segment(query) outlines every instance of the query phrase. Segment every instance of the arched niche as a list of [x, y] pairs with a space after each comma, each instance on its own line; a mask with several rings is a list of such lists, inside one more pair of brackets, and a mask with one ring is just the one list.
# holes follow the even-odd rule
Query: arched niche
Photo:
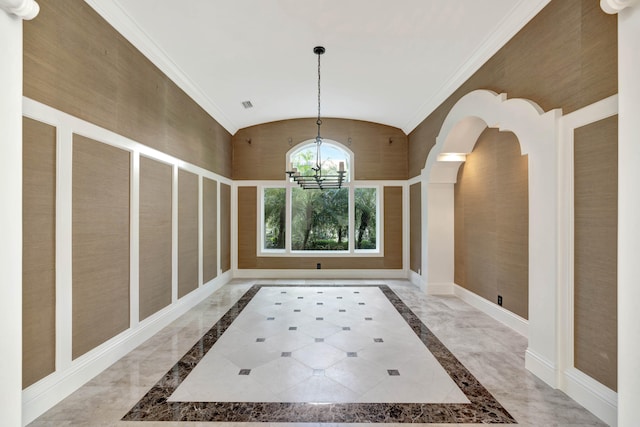
[[513, 132], [519, 140], [522, 154], [528, 154], [529, 168], [529, 319], [519, 330], [528, 336], [529, 344], [526, 355], [526, 367], [552, 386], [556, 386], [558, 316], [557, 311], [557, 216], [558, 212], [557, 163], [557, 123], [562, 110], [552, 110], [546, 113], [534, 102], [522, 99], [508, 99], [506, 94], [499, 94], [486, 90], [475, 90], [462, 97], [449, 112], [443, 123], [435, 145], [430, 152], [421, 175], [422, 193], [422, 284], [427, 292], [452, 291], [454, 275], [454, 233], [453, 227], [454, 207], [453, 186], [456, 181], [459, 167], [473, 148], [481, 133], [488, 127]]

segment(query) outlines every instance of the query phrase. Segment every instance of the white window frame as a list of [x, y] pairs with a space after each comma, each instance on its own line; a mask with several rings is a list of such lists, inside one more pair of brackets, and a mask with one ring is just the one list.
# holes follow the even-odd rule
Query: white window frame
[[[347, 168], [348, 178], [342, 187], [348, 189], [349, 197], [348, 217], [349, 221], [348, 250], [321, 250], [292, 250], [291, 244], [292, 234], [292, 189], [299, 186], [291, 180], [265, 182], [258, 185], [258, 190], [257, 252], [257, 256], [264, 257], [339, 257], [347, 255], [354, 255], [360, 257], [384, 257], [383, 226], [383, 191], [384, 187], [383, 183], [363, 181], [358, 182], [354, 181], [354, 155], [352, 151], [339, 142], [324, 139], [323, 143], [343, 151], [347, 156]], [[376, 188], [376, 249], [355, 249], [355, 188]], [[264, 190], [269, 188], [285, 188], [285, 206], [286, 212], [285, 249], [265, 249]], [[316, 140], [312, 139], [299, 143], [286, 153], [283, 171], [288, 169], [293, 154], [309, 145], [314, 144]]]

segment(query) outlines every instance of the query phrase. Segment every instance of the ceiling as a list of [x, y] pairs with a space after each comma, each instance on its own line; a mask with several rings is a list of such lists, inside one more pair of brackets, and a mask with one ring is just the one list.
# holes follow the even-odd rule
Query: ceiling
[[[322, 45], [327, 49], [322, 58], [322, 116], [364, 120], [385, 124], [410, 132], [537, 13], [550, 0], [194, 0], [85, 0], [232, 134], [242, 128], [271, 121], [317, 116], [317, 58], [313, 52], [313, 46]], [[251, 101], [253, 108], [244, 109], [242, 101]]]

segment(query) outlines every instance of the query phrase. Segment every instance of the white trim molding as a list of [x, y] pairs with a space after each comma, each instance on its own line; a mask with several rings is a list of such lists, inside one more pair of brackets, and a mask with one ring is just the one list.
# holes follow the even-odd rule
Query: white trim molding
[[0, 9], [4, 10], [8, 13], [16, 16], [21, 19], [26, 20], [31, 20], [35, 18], [38, 14], [40, 10], [39, 6], [37, 2], [33, 0], [0, 0]]
[[[219, 183], [232, 184], [230, 179], [181, 160], [31, 99], [23, 97], [18, 117], [22, 115], [55, 127], [57, 148], [56, 183], [56, 350], [55, 371], [24, 390], [18, 390], [16, 395], [22, 398], [22, 423], [27, 424], [74, 391], [110, 365], [231, 280], [232, 272], [228, 271], [203, 284], [201, 271], [202, 241], [202, 204], [199, 200], [199, 287], [180, 299], [177, 294], [178, 191], [177, 186], [178, 168], [184, 169], [199, 176], [199, 199], [202, 200], [202, 179], [206, 177]], [[130, 327], [126, 330], [76, 359], [72, 358], [72, 240], [72, 147], [74, 133], [131, 152], [130, 261]], [[139, 239], [140, 155], [170, 165], [173, 171], [172, 184], [172, 303], [144, 320], [139, 320]], [[0, 181], [10, 182], [21, 189], [18, 177]], [[5, 415], [3, 403], [11, 397], [7, 391], [7, 399], [0, 400], [0, 407]], [[19, 377], [21, 370], [17, 368], [18, 376], [15, 383], [20, 384]], [[17, 361], [10, 366], [21, 366], [21, 362]], [[14, 227], [20, 236], [21, 227]], [[7, 310], [0, 310], [0, 319]], [[22, 265], [18, 258], [13, 264]], [[20, 160], [11, 163], [21, 165]]]
[[572, 368], [564, 371], [563, 376], [564, 387], [563, 388], [567, 395], [583, 406], [610, 426], [614, 427], [618, 425], [617, 419], [618, 399], [617, 393], [577, 369]]
[[605, 12], [609, 14], [616, 14], [627, 8], [633, 7], [639, 3], [639, 0], [600, 0], [601, 9]]

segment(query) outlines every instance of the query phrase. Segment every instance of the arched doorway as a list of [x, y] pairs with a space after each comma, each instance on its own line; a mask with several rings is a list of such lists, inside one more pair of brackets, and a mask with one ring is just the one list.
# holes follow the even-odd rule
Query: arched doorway
[[453, 190], [459, 167], [473, 148], [481, 133], [488, 127], [511, 131], [519, 140], [523, 154], [528, 154], [529, 192], [529, 321], [525, 332], [529, 341], [526, 357], [526, 367], [546, 382], [555, 387], [557, 383], [557, 340], [558, 332], [557, 295], [557, 223], [558, 207], [556, 131], [560, 110], [553, 110], [545, 113], [533, 102], [521, 99], [507, 99], [506, 94], [499, 94], [486, 90], [476, 90], [462, 97], [452, 108], [444, 121], [434, 147], [430, 152], [421, 175], [422, 201], [422, 264], [424, 268], [422, 280], [427, 292], [441, 289], [445, 285], [452, 286], [454, 281], [454, 203]]

